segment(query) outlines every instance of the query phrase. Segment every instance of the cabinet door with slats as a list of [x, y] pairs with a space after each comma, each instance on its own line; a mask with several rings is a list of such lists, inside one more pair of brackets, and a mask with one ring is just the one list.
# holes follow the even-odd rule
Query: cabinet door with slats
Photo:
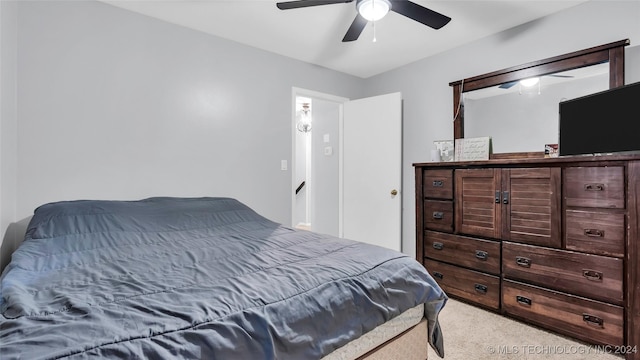
[[560, 190], [561, 168], [534, 168], [530, 169], [502, 169], [502, 192], [501, 197], [503, 216], [502, 220], [503, 230], [502, 239], [550, 247], [560, 248], [562, 244], [561, 233], [561, 201]]
[[500, 236], [500, 170], [494, 169], [462, 169], [455, 171], [455, 187], [456, 191], [455, 202], [455, 225], [456, 232], [467, 234], [496, 238]]

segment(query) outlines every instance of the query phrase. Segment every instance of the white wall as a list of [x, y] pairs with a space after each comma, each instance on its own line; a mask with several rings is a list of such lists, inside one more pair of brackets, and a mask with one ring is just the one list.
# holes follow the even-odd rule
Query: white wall
[[[453, 139], [453, 109], [452, 90], [448, 84], [454, 81], [524, 63], [628, 38], [632, 45], [640, 45], [640, 1], [590, 1], [544, 18], [522, 25], [385, 73], [365, 80], [365, 87], [368, 96], [399, 91], [403, 94], [404, 105], [403, 122], [403, 190], [403, 253], [415, 254], [415, 183], [413, 163], [429, 161], [434, 140]], [[627, 49], [626, 74], [627, 82], [640, 81], [640, 54], [639, 48]]]
[[[307, 182], [307, 156], [307, 149], [311, 144], [311, 134], [295, 130], [296, 139], [295, 140], [295, 152], [294, 156], [295, 160], [295, 170], [296, 174], [294, 183], [293, 184], [296, 189], [303, 181]], [[310, 222], [307, 212], [307, 201], [309, 186], [304, 185], [295, 196], [295, 201], [293, 207], [294, 215], [293, 226], [303, 223], [306, 224]], [[302, 109], [301, 105], [295, 105], [298, 106]], [[302, 110], [295, 110], [298, 112]]]

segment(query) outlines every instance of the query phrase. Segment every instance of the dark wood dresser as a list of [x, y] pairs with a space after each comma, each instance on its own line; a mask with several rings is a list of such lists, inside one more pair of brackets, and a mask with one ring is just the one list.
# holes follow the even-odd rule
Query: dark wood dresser
[[416, 177], [416, 194], [417, 258], [450, 296], [592, 344], [609, 345], [608, 350], [625, 356], [629, 360], [640, 360], [640, 155], [599, 156], [500, 160], [414, 164]]

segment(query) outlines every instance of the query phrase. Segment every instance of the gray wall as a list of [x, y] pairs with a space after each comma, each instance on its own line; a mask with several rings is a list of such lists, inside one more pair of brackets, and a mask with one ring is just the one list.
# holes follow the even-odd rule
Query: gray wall
[[[640, 1], [590, 1], [552, 15], [502, 32], [365, 80], [366, 96], [400, 91], [403, 95], [403, 190], [403, 253], [415, 254], [415, 219], [414, 172], [412, 164], [416, 162], [429, 162], [433, 141], [453, 138], [453, 108], [452, 91], [448, 84], [454, 81], [524, 63], [628, 38], [632, 45], [640, 45]], [[627, 48], [626, 75], [627, 82], [640, 81], [640, 47]]]
[[[273, 220], [289, 224], [291, 217], [291, 174], [280, 170], [280, 159], [291, 159], [291, 96], [292, 86], [352, 98], [402, 91], [404, 108], [403, 221], [403, 252], [415, 252], [415, 232], [413, 163], [427, 161], [434, 140], [452, 138], [452, 97], [448, 82], [523, 63], [630, 37], [633, 46], [640, 43], [640, 1], [593, 1], [365, 80], [356, 78], [221, 39], [96, 2], [87, 1], [14, 3], [4, 0], [0, 4], [1, 37], [0, 122], [0, 216], [4, 238], [13, 232], [11, 224], [28, 217], [36, 206], [49, 201], [84, 198], [131, 199], [160, 195], [179, 196], [235, 196]], [[627, 48], [627, 81], [640, 81], [640, 47]], [[5, 239], [1, 252], [3, 261], [7, 256]]]
[[[339, 236], [339, 216], [338, 212], [339, 202], [339, 134], [340, 104], [319, 99], [313, 99], [313, 128], [311, 132], [312, 136], [312, 181], [311, 192], [312, 196], [311, 219], [311, 229], [317, 232]], [[332, 147], [332, 155], [325, 155], [324, 151], [325, 147]], [[324, 143], [324, 134], [329, 135], [329, 142]]]
[[11, 1], [0, 1], [0, 271], [8, 259], [8, 254], [12, 253], [18, 243], [17, 239], [22, 236], [17, 225], [12, 225], [17, 219], [16, 211], [17, 201], [16, 195], [17, 181], [16, 171], [17, 167], [17, 99], [16, 95], [17, 77], [17, 24], [16, 20], [17, 10], [16, 2]]
[[[2, 19], [4, 39], [4, 24], [16, 21], [15, 31], [3, 51], [3, 58], [17, 56], [17, 71], [10, 71], [11, 76], [17, 77], [18, 129], [5, 135], [17, 144], [17, 149], [3, 149], [2, 154], [17, 160], [17, 169], [9, 168], [13, 160], [3, 161], [2, 195], [13, 192], [17, 200], [14, 213], [8, 219], [15, 221], [28, 217], [38, 205], [48, 202], [69, 199], [99, 198], [104, 199], [136, 199], [153, 196], [234, 196], [273, 220], [288, 224], [291, 220], [291, 193], [293, 186], [290, 172], [280, 170], [280, 160], [292, 160], [291, 138], [292, 86], [352, 98], [361, 97], [361, 79], [212, 36], [94, 1], [20, 1], [10, 20]], [[16, 178], [15, 182], [5, 182], [4, 175]], [[2, 79], [3, 87], [10, 87], [10, 79]], [[13, 123], [9, 117], [5, 123], [3, 103], [3, 125]], [[3, 217], [3, 235], [8, 225]]]

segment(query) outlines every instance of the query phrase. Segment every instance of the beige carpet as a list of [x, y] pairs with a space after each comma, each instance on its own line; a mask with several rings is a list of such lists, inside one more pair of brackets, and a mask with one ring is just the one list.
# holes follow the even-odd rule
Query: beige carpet
[[[607, 354], [604, 350], [563, 337], [520, 322], [458, 301], [450, 299], [441, 313], [439, 317], [444, 336], [445, 360], [483, 360], [487, 359], [518, 360], [540, 360], [544, 359], [559, 360], [620, 360], [624, 357]], [[440, 359], [433, 350], [429, 349], [429, 360]]]

